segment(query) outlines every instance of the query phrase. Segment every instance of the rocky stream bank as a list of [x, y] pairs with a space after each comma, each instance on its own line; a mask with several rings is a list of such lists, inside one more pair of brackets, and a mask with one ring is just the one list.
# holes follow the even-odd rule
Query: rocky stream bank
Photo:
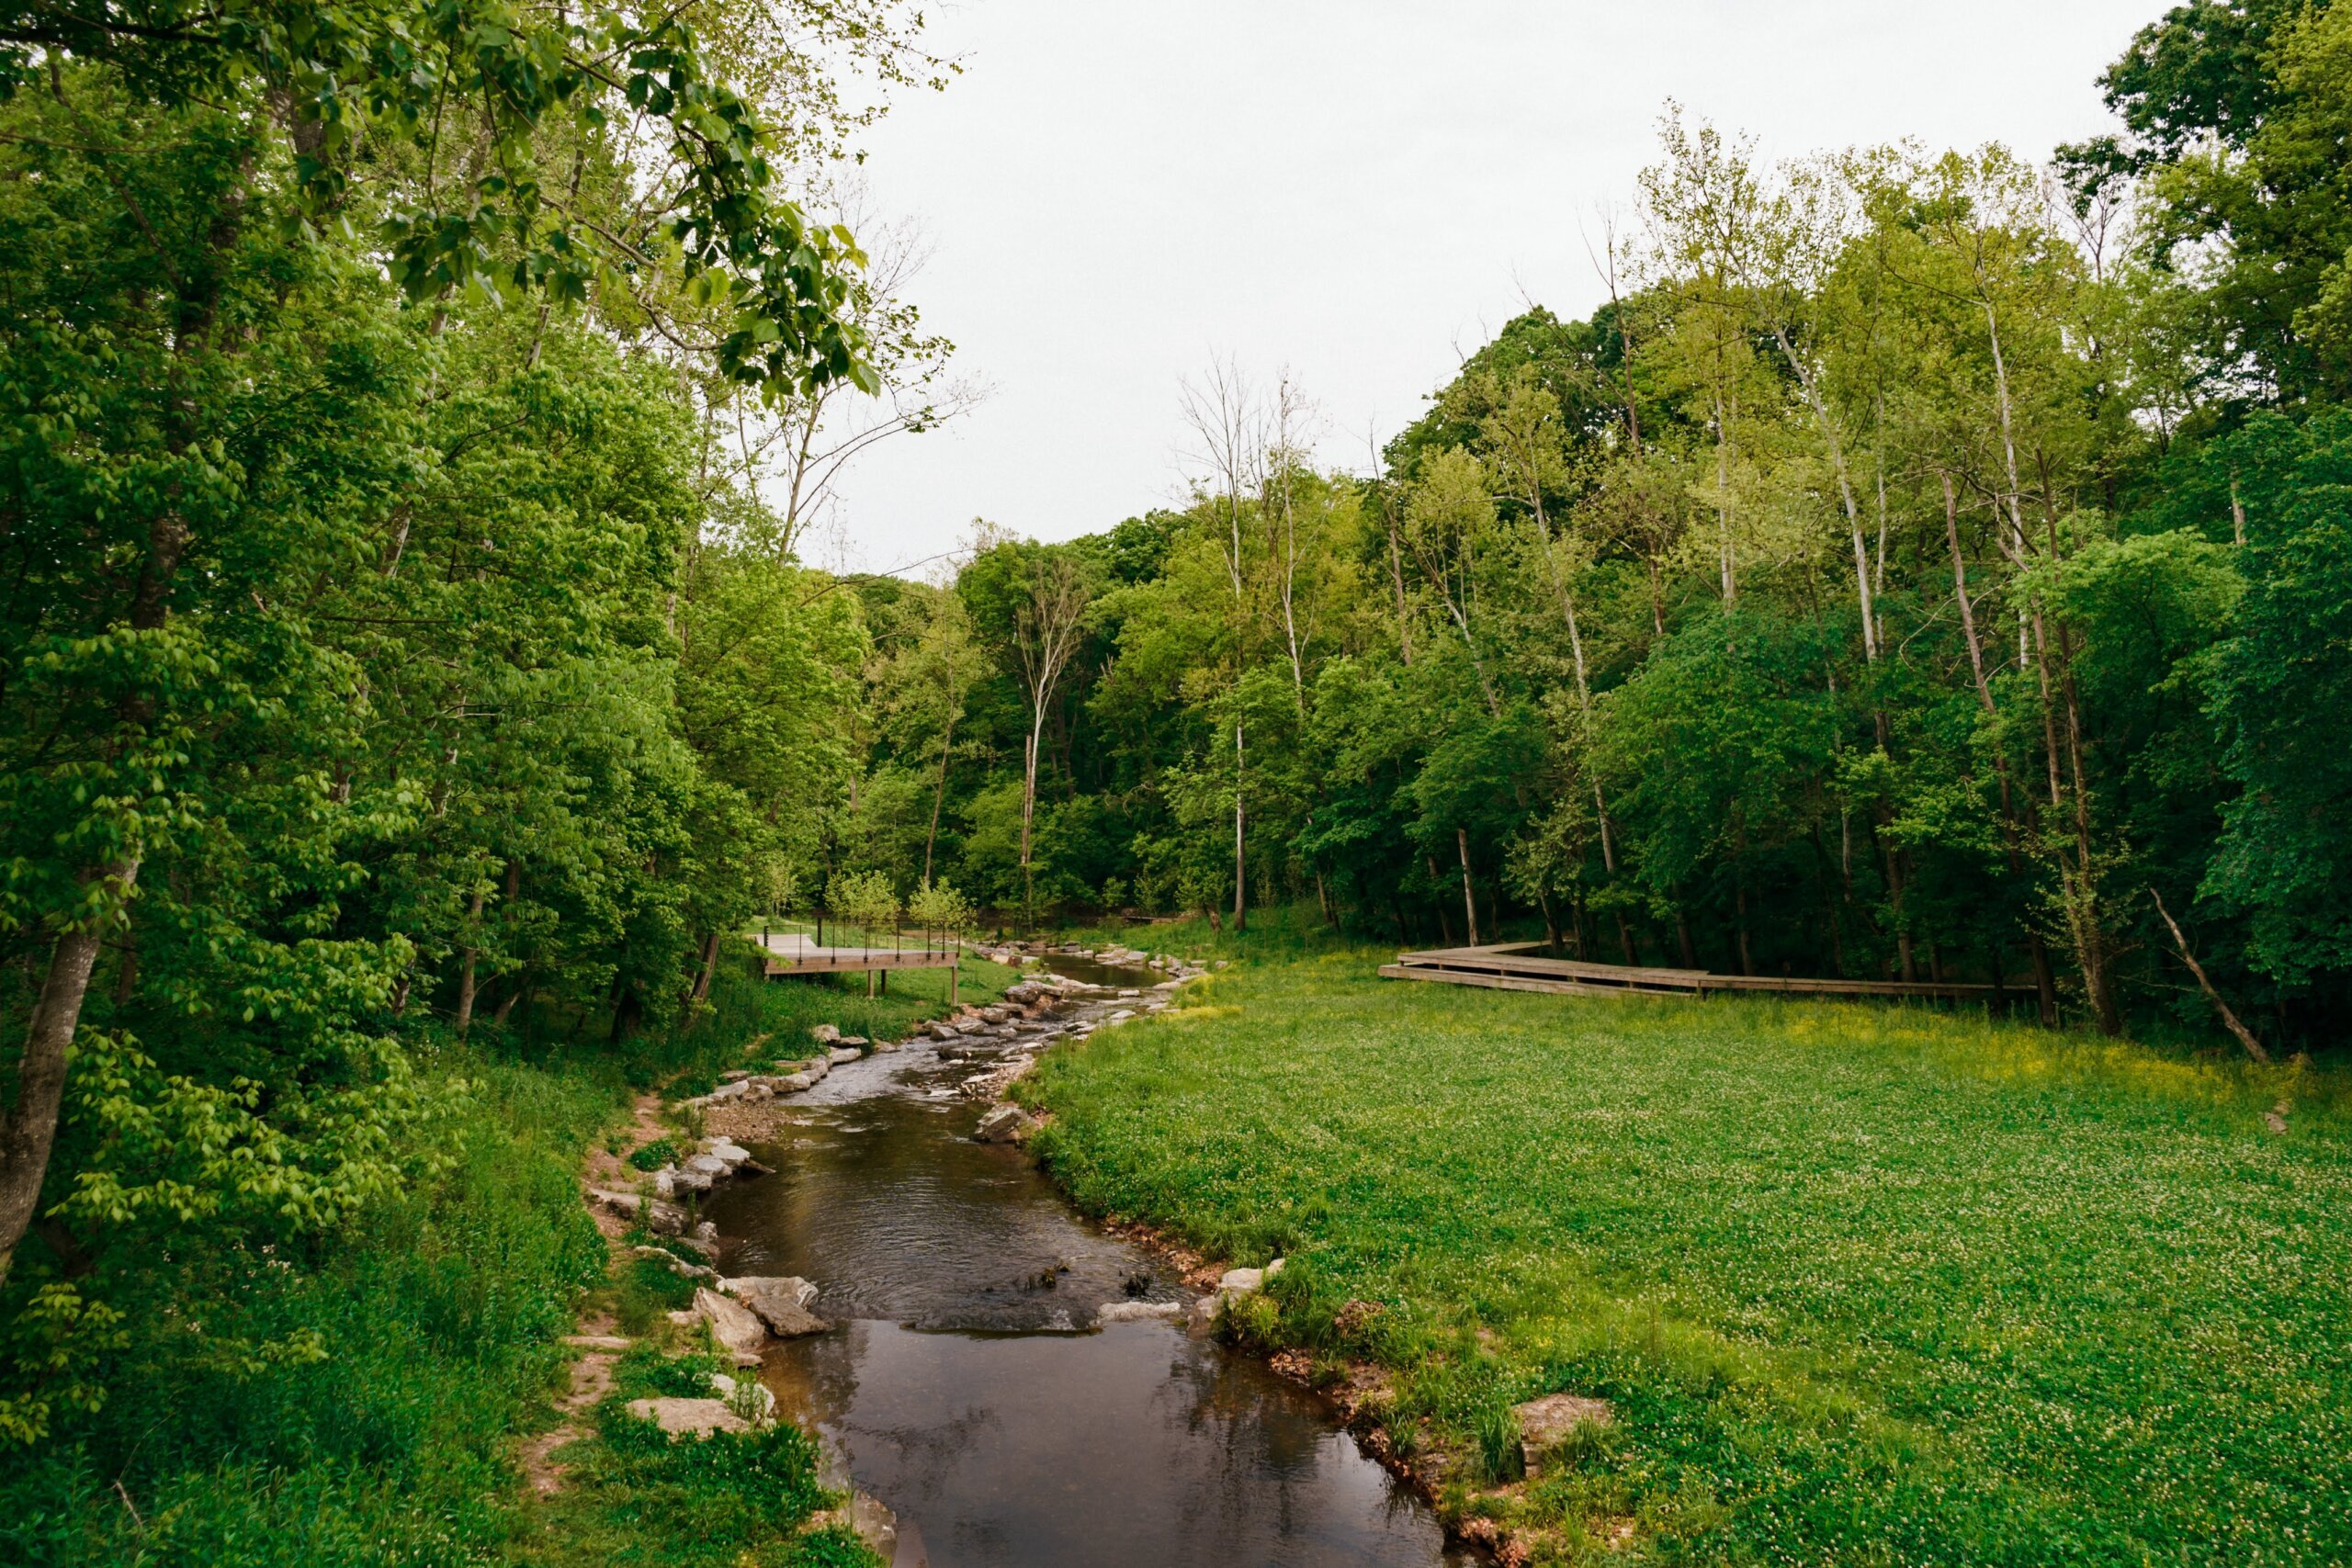
[[[605, 1227], [695, 1287], [691, 1303], [673, 1314], [669, 1335], [714, 1345], [736, 1365], [701, 1397], [635, 1401], [630, 1412], [682, 1437], [745, 1427], [786, 1416], [822, 1434], [832, 1451], [827, 1483], [852, 1496], [840, 1515], [894, 1568], [928, 1563], [920, 1529], [892, 1513], [910, 1506], [935, 1529], [956, 1517], [952, 1500], [925, 1495], [924, 1466], [958, 1463], [944, 1457], [872, 1475], [872, 1454], [854, 1476], [846, 1445], [876, 1438], [837, 1410], [829, 1430], [824, 1388], [846, 1348], [885, 1332], [876, 1315], [903, 1328], [1092, 1335], [1159, 1320], [1195, 1343], [1207, 1369], [1232, 1364], [1215, 1332], [1283, 1271], [1281, 1258], [1261, 1269], [1225, 1267], [1148, 1232], [1113, 1224], [1097, 1247], [1138, 1247], [1175, 1267], [1097, 1280], [1103, 1259], [1052, 1258], [1011, 1282], [1004, 1305], [992, 1285], [944, 1317], [903, 1299], [859, 1276], [918, 1264], [931, 1242], [916, 1233], [899, 1242], [864, 1224], [795, 1250], [730, 1229], [777, 1204], [801, 1213], [807, 1197], [770, 1199], [808, 1179], [800, 1167], [831, 1136], [858, 1134], [882, 1104], [940, 1112], [923, 1125], [959, 1128], [964, 1147], [1021, 1144], [1040, 1123], [1006, 1096], [1048, 1048], [1155, 1015], [1209, 964], [1129, 950], [1013, 945], [983, 949], [981, 956], [1029, 970], [1000, 1000], [926, 1021], [901, 1041], [860, 1040], [818, 1025], [800, 1052], [784, 1051], [730, 1072], [710, 1092], [675, 1102], [620, 1172], [609, 1167], [587, 1193]], [[1384, 1382], [1374, 1368], [1351, 1368], [1341, 1378], [1296, 1351], [1271, 1351], [1261, 1361], [1355, 1431], [1354, 1445], [1423, 1500], [1438, 1497], [1443, 1478], [1426, 1453], [1408, 1462], [1387, 1443], [1377, 1420]], [[1399, 1525], [1395, 1506], [1340, 1557], [1302, 1556], [1301, 1562], [1429, 1563], [1457, 1561], [1430, 1525]], [[1168, 1561], [1255, 1561], [1246, 1539], [1263, 1523], [1229, 1521], [1209, 1554]], [[915, 1414], [919, 1422], [957, 1417], [948, 1404], [989, 1393], [986, 1381], [970, 1394], [934, 1388]], [[1458, 1517], [1448, 1534], [1516, 1555], [1473, 1519]], [[1050, 1550], [1046, 1532], [1023, 1549], [1040, 1562], [1096, 1561]], [[1430, 1545], [1410, 1546], [1414, 1529], [1430, 1530]], [[999, 1562], [967, 1551], [955, 1562]], [[782, 1412], [771, 1386], [789, 1390]]]

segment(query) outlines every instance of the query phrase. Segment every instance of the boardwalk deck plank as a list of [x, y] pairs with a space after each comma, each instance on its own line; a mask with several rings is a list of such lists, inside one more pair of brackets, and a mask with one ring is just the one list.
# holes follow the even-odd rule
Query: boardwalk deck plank
[[1595, 964], [1543, 955], [1534, 951], [1542, 943], [1509, 943], [1404, 953], [1379, 972], [1385, 977], [1555, 993], [1702, 997], [1725, 993], [1927, 999], [1984, 1003], [2023, 993], [2030, 987], [1998, 987], [1984, 984], [1724, 975], [1708, 971]]

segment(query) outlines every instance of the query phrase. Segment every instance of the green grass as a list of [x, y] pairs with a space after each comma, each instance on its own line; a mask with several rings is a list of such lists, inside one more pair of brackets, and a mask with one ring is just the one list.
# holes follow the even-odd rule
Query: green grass
[[[1374, 953], [1340, 953], [1238, 968], [1191, 988], [1188, 1008], [1049, 1055], [1028, 1092], [1057, 1113], [1040, 1146], [1057, 1175], [1090, 1209], [1162, 1224], [1242, 1262], [1282, 1252], [1295, 1260], [1244, 1332], [1385, 1363], [1397, 1376], [1385, 1422], [1399, 1441], [1460, 1454], [1449, 1505], [1528, 1526], [1546, 1558], [1627, 1561], [1596, 1542], [1630, 1519], [1634, 1559], [1677, 1562], [2328, 1563], [2352, 1560], [2352, 1125], [2341, 1075], [2302, 1068], [2268, 1070], [1922, 1011], [1831, 1004], [1657, 1002], [1524, 996], [1374, 979]], [[1508, 1405], [1557, 1389], [1610, 1397], [1621, 1419], [1562, 1466], [1512, 1488]], [[2283, 1096], [2293, 1103], [2287, 1135], [2267, 1132], [2262, 1113]]]
[[609, 1084], [474, 1057], [443, 1061], [435, 1072], [473, 1083], [451, 1134], [451, 1167], [307, 1256], [259, 1258], [190, 1231], [154, 1274], [118, 1277], [107, 1293], [129, 1313], [130, 1339], [102, 1371], [110, 1392], [101, 1411], [68, 1423], [42, 1445], [0, 1455], [0, 1562], [62, 1565], [225, 1564], [300, 1568], [489, 1561], [507, 1540], [511, 1434], [561, 1376], [573, 1299], [604, 1274], [605, 1247], [580, 1205], [572, 1171], [618, 1102]]
[[[551, 1424], [571, 1354], [560, 1344], [588, 1291], [603, 1291], [633, 1333], [666, 1328], [659, 1314], [692, 1292], [669, 1269], [643, 1259], [608, 1277], [606, 1247], [581, 1204], [576, 1176], [590, 1147], [625, 1122], [631, 1091], [680, 1078], [708, 1083], [729, 1066], [807, 1047], [813, 1022], [889, 1037], [942, 1006], [945, 976], [910, 975], [877, 1002], [824, 983], [762, 983], [744, 966], [721, 966], [708, 1014], [688, 1028], [616, 1047], [581, 1042], [525, 1043], [485, 1029], [468, 1048], [419, 1043], [419, 1061], [452, 1107], [436, 1167], [421, 1166], [413, 1189], [334, 1235], [264, 1255], [200, 1226], [182, 1227], [155, 1254], [119, 1263], [93, 1288], [126, 1314], [124, 1344], [94, 1371], [108, 1391], [102, 1409], [64, 1416], [39, 1446], [0, 1449], [0, 1562], [45, 1568], [453, 1568], [463, 1563], [755, 1565], [761, 1568], [870, 1568], [872, 1555], [842, 1531], [801, 1529], [820, 1495], [806, 1438], [791, 1430], [716, 1445], [662, 1444], [611, 1406], [581, 1452], [582, 1485], [545, 1506], [525, 1499], [514, 1461], [519, 1434]], [[1012, 971], [967, 965], [966, 991], [977, 1000], [1000, 992]]]
[[535, 1568], [591, 1568], [639, 1563], [669, 1568], [875, 1568], [875, 1558], [841, 1529], [804, 1531], [816, 1511], [835, 1500], [818, 1482], [818, 1454], [810, 1438], [788, 1422], [741, 1434], [716, 1433], [698, 1440], [673, 1440], [651, 1423], [629, 1416], [628, 1401], [650, 1396], [710, 1397], [709, 1373], [729, 1370], [715, 1355], [668, 1357], [641, 1345], [618, 1363], [613, 1393], [595, 1411], [595, 1434], [564, 1451], [568, 1486], [537, 1506], [536, 1529], [519, 1544], [511, 1561]]

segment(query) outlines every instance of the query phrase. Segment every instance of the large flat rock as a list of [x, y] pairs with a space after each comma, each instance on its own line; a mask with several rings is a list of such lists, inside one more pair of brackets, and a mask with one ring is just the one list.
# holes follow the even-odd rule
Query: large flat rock
[[1581, 1430], [1603, 1428], [1613, 1424], [1613, 1409], [1608, 1400], [1560, 1392], [1515, 1406], [1521, 1436], [1522, 1458], [1531, 1474]]
[[712, 1336], [720, 1346], [732, 1354], [738, 1365], [757, 1365], [769, 1333], [764, 1322], [744, 1303], [706, 1287], [697, 1289], [694, 1301], [694, 1311], [710, 1325]]
[[825, 1332], [831, 1325], [808, 1309], [817, 1293], [817, 1287], [799, 1277], [736, 1277], [722, 1281], [722, 1287], [753, 1314], [766, 1331], [783, 1338]]
[[715, 1431], [740, 1432], [751, 1430], [750, 1424], [731, 1411], [723, 1399], [663, 1397], [633, 1400], [627, 1406], [631, 1416], [655, 1421], [663, 1431], [674, 1435], [706, 1435]]

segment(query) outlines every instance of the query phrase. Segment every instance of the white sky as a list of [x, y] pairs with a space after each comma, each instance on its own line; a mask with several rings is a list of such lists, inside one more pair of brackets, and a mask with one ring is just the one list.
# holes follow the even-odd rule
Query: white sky
[[966, 71], [944, 94], [907, 94], [868, 139], [867, 186], [877, 211], [918, 221], [935, 249], [912, 291], [929, 326], [958, 343], [957, 369], [992, 383], [995, 395], [958, 426], [878, 446], [842, 486], [842, 563], [884, 570], [951, 547], [975, 515], [1050, 540], [1094, 531], [1182, 494], [1181, 378], [1229, 354], [1261, 381], [1286, 367], [1318, 405], [1325, 463], [1362, 468], [1368, 423], [1390, 435], [1467, 355], [1532, 299], [1566, 316], [1586, 315], [1603, 296], [1582, 240], [1604, 203], [1628, 209], [1666, 99], [1727, 130], [1755, 133], [1767, 158], [1909, 136], [1939, 147], [2000, 140], [2030, 157], [2107, 126], [2094, 78], [2170, 0], [969, 0], [932, 12], [933, 48], [962, 58]]

